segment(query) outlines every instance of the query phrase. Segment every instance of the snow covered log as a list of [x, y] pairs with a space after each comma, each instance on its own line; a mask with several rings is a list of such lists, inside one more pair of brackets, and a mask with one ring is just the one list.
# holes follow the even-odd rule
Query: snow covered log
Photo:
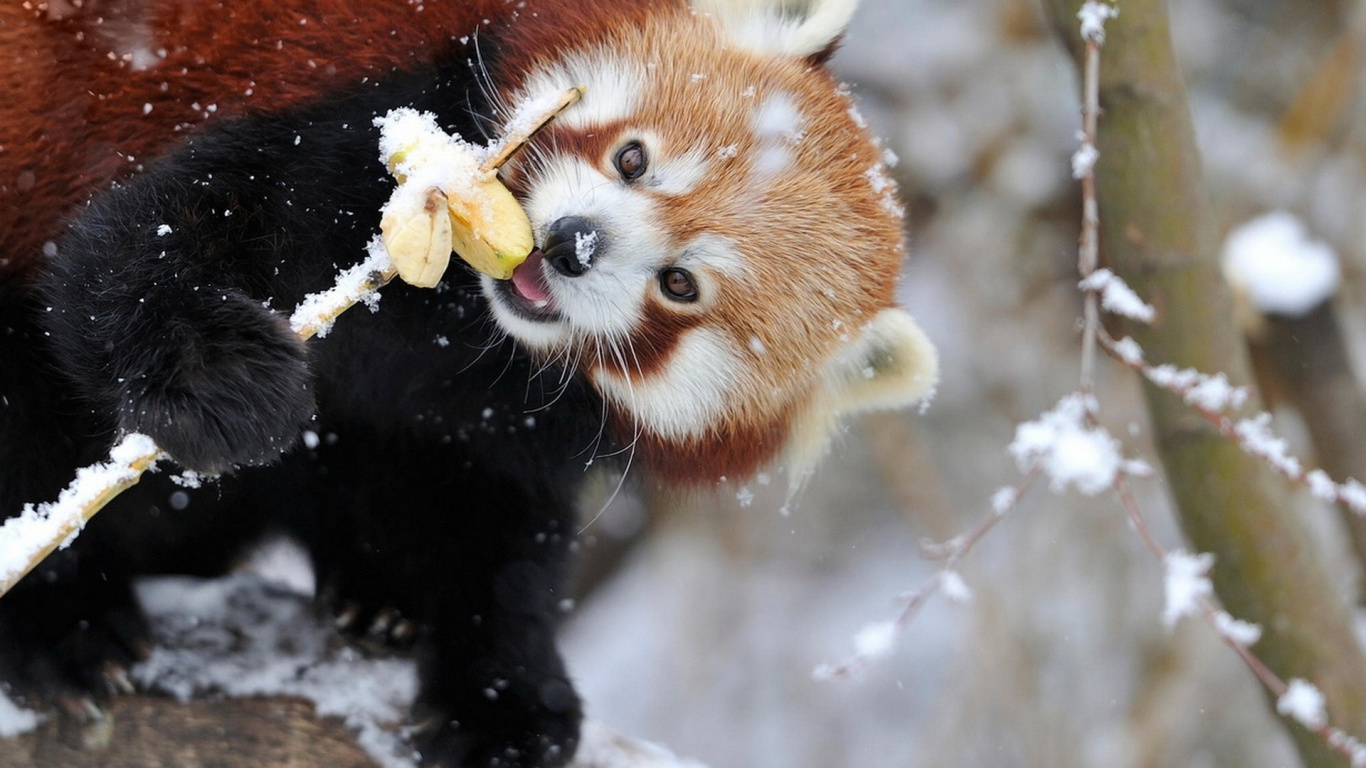
[[[1101, 238], [1113, 269], [1158, 309], [1157, 322], [1130, 331], [1153, 360], [1225, 374], [1237, 385], [1251, 380], [1247, 355], [1234, 320], [1232, 298], [1219, 273], [1215, 235], [1204, 184], [1203, 165], [1172, 46], [1166, 3], [1161, 0], [1125, 0], [1107, 26], [1100, 80], [1100, 102], [1104, 117], [1097, 146]], [[1145, 389], [1155, 439], [1185, 534], [1197, 551], [1214, 553], [1218, 564], [1212, 575], [1217, 595], [1230, 613], [1266, 628], [1256, 652], [1282, 679], [1303, 678], [1319, 686], [1327, 698], [1329, 719], [1349, 733], [1366, 733], [1366, 661], [1353, 633], [1350, 617], [1301, 522], [1292, 517], [1287, 486], [1262, 463], [1219, 434], [1170, 394], [1148, 384]], [[1045, 0], [1051, 23], [1081, 63], [1086, 48], [1075, 31], [1081, 0]], [[1290, 728], [1305, 766], [1341, 766], [1347, 763], [1316, 736], [1297, 726]]]
[[[0, 768], [168, 768], [259, 768], [263, 766], [327, 766], [331, 768], [377, 768], [381, 765], [357, 745], [356, 738], [338, 717], [317, 718], [311, 705], [295, 698], [194, 700], [182, 703], [164, 697], [130, 696], [112, 702], [105, 721], [80, 725], [55, 717], [48, 718], [37, 731], [11, 739], [0, 738]], [[679, 759], [660, 747], [628, 738], [591, 724], [585, 729], [585, 741], [572, 768], [704, 768], [698, 763]]]
[[[413, 749], [404, 731], [418, 682], [412, 659], [383, 646], [343, 640], [329, 623], [322, 622], [298, 582], [270, 581], [246, 571], [218, 579], [171, 577], [142, 580], [136, 593], [149, 619], [154, 645], [148, 658], [128, 671], [142, 693], [113, 699], [103, 717], [81, 717], [55, 712], [34, 713], [17, 708], [0, 690], [0, 768], [163, 768], [256, 768], [260, 766], [328, 766], [332, 768], [416, 768]], [[706, 768], [696, 762], [680, 759], [664, 748], [626, 737], [595, 723], [587, 723], [574, 768]], [[67, 709], [82, 709], [68, 700]]]

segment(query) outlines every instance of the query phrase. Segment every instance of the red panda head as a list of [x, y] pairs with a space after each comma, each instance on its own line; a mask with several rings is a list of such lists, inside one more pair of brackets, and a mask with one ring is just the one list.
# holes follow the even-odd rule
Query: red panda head
[[586, 86], [585, 97], [543, 132], [506, 170], [507, 183], [521, 199], [533, 224], [538, 249], [508, 282], [483, 284], [500, 326], [525, 346], [585, 373], [609, 403], [618, 434], [664, 478], [703, 482], [751, 474], [775, 458], [787, 458], [798, 477], [815, 462], [837, 414], [910, 404], [931, 391], [938, 372], [934, 348], [893, 297], [904, 253], [901, 216], [881, 155], [849, 99], [820, 63], [845, 29], [854, 0], [814, 0], [801, 16], [783, 0], [682, 0], [652, 5], [637, 18], [608, 17], [601, 27], [547, 44], [493, 79], [506, 89], [496, 96], [505, 110], [573, 86]]

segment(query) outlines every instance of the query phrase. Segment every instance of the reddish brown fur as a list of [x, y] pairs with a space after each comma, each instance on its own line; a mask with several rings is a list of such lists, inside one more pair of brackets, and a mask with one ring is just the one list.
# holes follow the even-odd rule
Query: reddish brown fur
[[[723, 421], [703, 437], [676, 443], [647, 433], [637, 443], [647, 462], [668, 479], [705, 481], [752, 472], [776, 455], [795, 421], [811, 407], [824, 360], [877, 311], [890, 306], [901, 259], [899, 222], [883, 210], [864, 173], [878, 162], [876, 146], [848, 114], [849, 105], [817, 60], [779, 59], [730, 49], [710, 20], [691, 14], [683, 0], [528, 0], [520, 12], [504, 0], [431, 0], [427, 5], [371, 0], [86, 0], [85, 9], [62, 14], [0, 3], [0, 143], [0, 283], [25, 276], [60, 223], [89, 194], [171, 148], [205, 119], [286, 108], [334, 86], [428, 64], [436, 47], [476, 33], [485, 18], [508, 26], [503, 60], [493, 78], [508, 94], [533, 63], [593, 43], [656, 65], [654, 90], [640, 125], [598, 126], [592, 137], [554, 130], [537, 140], [562, 142], [606, 165], [608, 148], [625, 131], [646, 127], [674, 148], [737, 146], [738, 154], [689, 193], [660, 206], [676, 242], [703, 231], [721, 233], [738, 243], [752, 278], [739, 285], [720, 273], [709, 278], [727, 283], [723, 300], [699, 309], [654, 303], [634, 345], [631, 376], [648, 377], [659, 372], [686, 330], [701, 323], [729, 334], [741, 351], [756, 337], [766, 350], [762, 360], [748, 359]], [[794, 147], [795, 167], [762, 191], [746, 186], [757, 145], [752, 125], [754, 107], [775, 92], [789, 93], [806, 118], [806, 137]], [[143, 72], [110, 53], [115, 33], [145, 21], [152, 49], [165, 49], [165, 58]], [[735, 97], [717, 99], [715, 88], [691, 88], [689, 75], [700, 72], [729, 86]], [[613, 415], [628, 437], [634, 432], [630, 414]], [[739, 96], [746, 86], [756, 86], [753, 100]], [[605, 29], [595, 41], [584, 36], [591, 29]]]
[[[880, 310], [895, 305], [893, 296], [903, 254], [901, 222], [886, 210], [866, 175], [881, 160], [874, 141], [849, 113], [851, 104], [828, 73], [812, 60], [785, 59], [728, 48], [711, 22], [682, 10], [664, 10], [631, 27], [619, 26], [604, 40], [556, 39], [551, 46], [605, 47], [635, 61], [653, 64], [646, 110], [638, 119], [591, 126], [577, 131], [559, 127], [538, 138], [547, 151], [580, 153], [611, 179], [611, 149], [633, 133], [648, 130], [677, 152], [699, 146], [712, 161], [712, 170], [690, 194], [655, 199], [676, 244], [703, 232], [719, 233], [737, 243], [753, 279], [741, 284], [720, 273], [710, 277], [725, 284], [721, 300], [702, 308], [653, 300], [631, 344], [643, 360], [639, 370], [626, 372], [638, 383], [657, 373], [683, 331], [701, 322], [730, 334], [736, 350], [750, 350], [752, 337], [766, 350], [745, 360], [746, 382], [730, 394], [726, 422], [704, 437], [679, 443], [649, 432], [637, 441], [638, 453], [664, 475], [674, 480], [709, 481], [754, 471], [780, 451], [796, 418], [811, 408], [822, 371], [818, 366]], [[795, 163], [764, 190], [750, 186], [751, 166], [760, 149], [753, 127], [755, 110], [766, 98], [787, 93], [806, 119], [804, 138], [792, 148]], [[717, 160], [716, 149], [733, 144], [739, 151], [731, 161]], [[617, 417], [628, 436], [633, 426], [629, 413]], [[706, 74], [706, 87], [698, 87], [691, 75]], [[740, 95], [750, 85], [756, 89], [752, 99]]]
[[[144, 0], [88, 0], [80, 10], [67, 4], [13, 2], [0, 3], [0, 229], [0, 282], [24, 275], [57, 230], [57, 223], [92, 192], [168, 150], [204, 119], [286, 108], [336, 85], [381, 77], [395, 68], [417, 68], [431, 61], [434, 47], [471, 35], [470, 56], [474, 56], [473, 36], [486, 20], [513, 25], [524, 38], [538, 40], [537, 48], [573, 39], [572, 20], [582, 15], [623, 14], [632, 19], [644, 12], [623, 1], [529, 0], [520, 12], [503, 0], [435, 0], [424, 5], [400, 1], [344, 0]], [[150, 49], [164, 49], [166, 58], [145, 71], [137, 71], [114, 50], [115, 38], [143, 24], [150, 32]]]

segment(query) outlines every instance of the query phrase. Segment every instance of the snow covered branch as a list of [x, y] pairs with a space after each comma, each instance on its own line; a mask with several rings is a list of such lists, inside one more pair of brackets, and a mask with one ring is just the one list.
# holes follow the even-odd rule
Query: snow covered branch
[[[1080, 388], [1038, 419], [1020, 425], [1010, 449], [1026, 478], [1020, 487], [1002, 496], [1002, 509], [1012, 508], [1032, 479], [1046, 474], [1052, 491], [1114, 492], [1131, 526], [1164, 569], [1165, 624], [1169, 628], [1185, 615], [1201, 615], [1271, 693], [1278, 713], [1304, 726], [1311, 737], [1291, 729], [1307, 765], [1366, 764], [1366, 746], [1332, 721], [1358, 728], [1366, 721], [1361, 708], [1361, 654], [1345, 615], [1296, 520], [1285, 515], [1285, 486], [1266, 482], [1266, 467], [1309, 487], [1316, 495], [1366, 513], [1366, 488], [1353, 479], [1338, 483], [1319, 470], [1306, 471], [1270, 431], [1266, 414], [1236, 421], [1224, 413], [1257, 404], [1251, 389], [1230, 383], [1249, 379], [1229, 301], [1210, 255], [1199, 158], [1171, 58], [1165, 12], [1160, 3], [1133, 3], [1131, 24], [1117, 37], [1120, 73], [1101, 81], [1099, 52], [1106, 39], [1105, 21], [1119, 16], [1114, 6], [1091, 1], [1048, 0], [1047, 5], [1076, 55], [1083, 77], [1083, 126], [1071, 169], [1082, 184], [1083, 207], [1078, 263], [1084, 306]], [[1166, 550], [1148, 528], [1130, 488], [1130, 478], [1148, 475], [1146, 463], [1124, 459], [1121, 446], [1100, 424], [1100, 403], [1094, 393], [1096, 348], [1102, 348], [1153, 384], [1147, 392], [1158, 444], [1183, 522], [1198, 551]], [[947, 560], [941, 573], [905, 598], [906, 606], [896, 620], [870, 624], [855, 636], [856, 654], [844, 664], [817, 669], [818, 677], [846, 678], [885, 653], [925, 601], [951, 576], [959, 593], [955, 564], [1000, 518], [993, 515], [964, 540], [925, 548]], [[1143, 325], [1158, 319], [1154, 304], [1163, 309], [1162, 325], [1135, 332], [1174, 365], [1148, 365], [1140, 341], [1111, 339], [1099, 325], [1101, 308]], [[1124, 137], [1108, 143], [1097, 134], [1099, 95], [1111, 88], [1117, 131], [1164, 138], [1156, 144]], [[1143, 275], [1146, 290], [1161, 299], [1149, 305], [1114, 272]], [[1123, 211], [1124, 233], [1100, 218], [1100, 203]], [[1098, 268], [1098, 242], [1104, 233], [1116, 271]], [[1096, 163], [1112, 153], [1106, 184], [1097, 184]], [[1214, 429], [1192, 429], [1188, 409], [1195, 409]], [[1156, 389], [1177, 394], [1179, 403], [1154, 395]], [[1080, 37], [1067, 21], [1080, 18]], [[1233, 613], [1214, 604], [1216, 592]]]
[[[108, 461], [78, 470], [76, 478], [61, 493], [56, 502], [26, 505], [19, 516], [8, 519], [0, 527], [0, 599], [52, 552], [66, 547], [75, 539], [88, 521], [120, 493], [138, 482], [145, 471], [151, 470], [166, 455], [149, 436], [138, 434], [125, 435], [112, 449]], [[302, 337], [325, 336], [338, 316], [347, 309], [362, 301], [374, 312], [379, 298], [377, 291], [397, 274], [377, 237], [370, 245], [368, 258], [360, 264], [341, 273], [335, 287], [306, 297], [290, 318], [291, 328]]]

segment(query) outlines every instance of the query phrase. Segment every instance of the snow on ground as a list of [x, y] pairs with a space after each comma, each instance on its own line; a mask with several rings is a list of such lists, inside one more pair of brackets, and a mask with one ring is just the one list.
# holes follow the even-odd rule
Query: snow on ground
[[294, 696], [314, 703], [319, 715], [339, 717], [356, 732], [361, 746], [385, 768], [410, 768], [415, 765], [400, 729], [418, 687], [413, 663], [405, 659], [369, 657], [340, 641], [336, 634], [320, 626], [305, 597], [247, 573], [216, 580], [171, 577], [145, 580], [138, 584], [138, 595], [149, 615], [156, 645], [150, 657], [131, 671], [138, 685], [180, 698], [215, 695], [235, 697]]
[[21, 707], [8, 697], [3, 690], [0, 690], [0, 739], [11, 738], [27, 733], [35, 729], [42, 720], [40, 713]]
[[[288, 696], [312, 702], [319, 716], [339, 718], [356, 733], [359, 745], [384, 768], [414, 768], [418, 764], [405, 732], [406, 716], [417, 692], [417, 671], [411, 659], [401, 656], [376, 656], [347, 644], [329, 627], [320, 623], [309, 598], [294, 587], [311, 585], [311, 575], [297, 548], [271, 541], [244, 571], [224, 578], [208, 580], [183, 577], [143, 579], [136, 590], [150, 620], [156, 645], [150, 657], [131, 671], [138, 686], [182, 699], [210, 696], [247, 697]], [[580, 768], [706, 768], [703, 764], [679, 758], [663, 747], [629, 738], [595, 723], [588, 723], [576, 765]], [[17, 735], [37, 725], [38, 714], [17, 709], [0, 693], [0, 737]], [[254, 569], [285, 577], [285, 581], [268, 581]]]

